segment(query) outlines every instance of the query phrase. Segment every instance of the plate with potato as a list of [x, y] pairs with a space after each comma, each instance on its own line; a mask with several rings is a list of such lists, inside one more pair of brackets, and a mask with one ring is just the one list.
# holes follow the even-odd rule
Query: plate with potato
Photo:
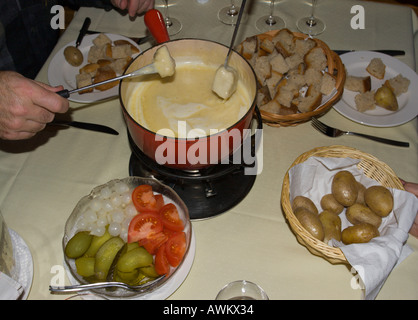
[[341, 99], [334, 107], [339, 113], [356, 122], [366, 125], [377, 127], [390, 127], [400, 125], [413, 119], [417, 116], [418, 112], [415, 104], [418, 98], [418, 92], [414, 89], [418, 84], [418, 75], [404, 63], [397, 59], [387, 55], [376, 52], [366, 51], [358, 51], [344, 54], [340, 56], [342, 61], [346, 68], [346, 81], [344, 87], [344, 92]]
[[[64, 89], [71, 90], [97, 82], [103, 81], [121, 75], [131, 60], [140, 53], [140, 49], [138, 45], [130, 39], [120, 35], [105, 33], [86, 35], [79, 48], [81, 55], [74, 52], [75, 41], [69, 43], [56, 53], [49, 64], [48, 73], [48, 78], [50, 85], [54, 86], [63, 85]], [[116, 81], [105, 86], [100, 86], [85, 92], [73, 93], [68, 100], [81, 103], [88, 103], [111, 98], [118, 96], [118, 82]]]

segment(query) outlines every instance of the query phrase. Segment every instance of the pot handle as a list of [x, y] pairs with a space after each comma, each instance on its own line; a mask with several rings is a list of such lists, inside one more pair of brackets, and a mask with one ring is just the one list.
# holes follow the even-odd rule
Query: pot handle
[[151, 9], [145, 13], [144, 20], [145, 24], [149, 30], [156, 41], [159, 44], [170, 40], [163, 16], [160, 11], [159, 11], [155, 9]]

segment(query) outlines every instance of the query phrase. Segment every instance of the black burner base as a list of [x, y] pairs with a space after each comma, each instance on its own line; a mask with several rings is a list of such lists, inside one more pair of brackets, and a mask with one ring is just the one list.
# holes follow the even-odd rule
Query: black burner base
[[[139, 159], [137, 155], [133, 152], [130, 159], [129, 168], [129, 174], [132, 176], [153, 177], [172, 188], [182, 199], [188, 207], [191, 220], [198, 220], [210, 218], [221, 214], [227, 211], [242, 201], [250, 191], [256, 179], [256, 175], [244, 175], [244, 167], [237, 165], [215, 165], [214, 171], [221, 170], [225, 170], [225, 174], [214, 178], [203, 177], [203, 179], [199, 179], [200, 172], [188, 172], [180, 171], [177, 178], [172, 176], [174, 170], [169, 168], [162, 168], [162, 171], [156, 171], [148, 167]], [[163, 171], [169, 171], [171, 174], [165, 175]], [[225, 168], [219, 168], [219, 166], [225, 166]]]

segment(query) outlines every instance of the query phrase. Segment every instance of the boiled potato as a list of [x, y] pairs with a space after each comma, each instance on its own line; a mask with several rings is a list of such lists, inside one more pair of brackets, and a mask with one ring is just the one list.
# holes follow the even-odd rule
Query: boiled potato
[[377, 228], [381, 225], [382, 219], [381, 217], [376, 214], [368, 207], [359, 203], [356, 203], [346, 209], [346, 217], [348, 221], [355, 225], [363, 223], [368, 223], [376, 227]]
[[318, 210], [312, 200], [304, 196], [296, 196], [293, 201], [292, 204], [292, 210], [294, 211], [298, 208], [304, 208], [309, 211], [310, 211], [316, 215], [318, 214]]
[[365, 194], [365, 201], [367, 205], [373, 212], [382, 217], [387, 217], [392, 210], [394, 202], [393, 197], [390, 191], [386, 188], [382, 186], [373, 186], [366, 189]]
[[364, 194], [366, 189], [364, 185], [362, 183], [358, 182], [357, 181], [358, 191], [358, 196], [356, 202], [365, 205]]
[[396, 96], [390, 88], [386, 86], [383, 86], [376, 90], [375, 97], [374, 95], [376, 105], [377, 105], [391, 111], [395, 111], [398, 110], [398, 102]]
[[319, 219], [323, 227], [324, 233], [324, 237], [323, 241], [327, 244], [329, 240], [334, 239], [338, 241], [341, 241], [341, 220], [339, 216], [332, 212], [327, 210], [325, 210], [319, 214]]
[[337, 215], [341, 213], [343, 211], [344, 207], [344, 206], [339, 203], [335, 198], [332, 193], [328, 194], [327, 194], [322, 197], [320, 203], [322, 209], [328, 211], [329, 211]]
[[348, 227], [342, 231], [341, 237], [342, 241], [345, 245], [356, 243], [366, 243], [375, 237], [379, 237], [379, 232], [377, 228], [370, 224], [364, 223]]
[[304, 228], [315, 238], [319, 240], [323, 241], [324, 237], [324, 232], [323, 227], [319, 218], [317, 215], [310, 211], [305, 208], [300, 207], [296, 209], [294, 213], [296, 217]]
[[336, 173], [333, 178], [331, 187], [332, 193], [334, 197], [339, 203], [345, 207], [350, 206], [356, 202], [358, 195], [358, 189], [357, 182], [351, 172], [343, 170]]
[[66, 61], [71, 65], [75, 67], [76, 67], [80, 66], [83, 62], [83, 56], [79, 49], [73, 46], [69, 46], [64, 49], [64, 56]]

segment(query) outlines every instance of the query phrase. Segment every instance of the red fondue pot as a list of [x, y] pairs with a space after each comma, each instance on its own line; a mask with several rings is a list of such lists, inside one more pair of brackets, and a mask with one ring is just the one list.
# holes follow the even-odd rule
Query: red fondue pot
[[[254, 71], [248, 62], [234, 50], [230, 56], [229, 65], [237, 70], [238, 76], [250, 94], [252, 102], [247, 111], [237, 122], [225, 130], [204, 137], [194, 138], [179, 138], [163, 136], [144, 127], [131, 116], [127, 108], [129, 99], [139, 80], [145, 81], [141, 77], [121, 80], [119, 87], [119, 96], [128, 130], [133, 141], [140, 150], [147, 156], [158, 163], [173, 168], [187, 170], [201, 169], [212, 165], [222, 163], [235, 151], [241, 147], [242, 142], [250, 128], [254, 112], [257, 89], [256, 77]], [[168, 35], [161, 14], [156, 10], [151, 10], [144, 17], [148, 27], [158, 42], [165, 42], [149, 49], [137, 56], [130, 64], [125, 73], [129, 73], [153, 62], [154, 53], [160, 46], [165, 45], [176, 62], [194, 62], [220, 66], [224, 63], [229, 48], [213, 41], [193, 39], [168, 40]]]

